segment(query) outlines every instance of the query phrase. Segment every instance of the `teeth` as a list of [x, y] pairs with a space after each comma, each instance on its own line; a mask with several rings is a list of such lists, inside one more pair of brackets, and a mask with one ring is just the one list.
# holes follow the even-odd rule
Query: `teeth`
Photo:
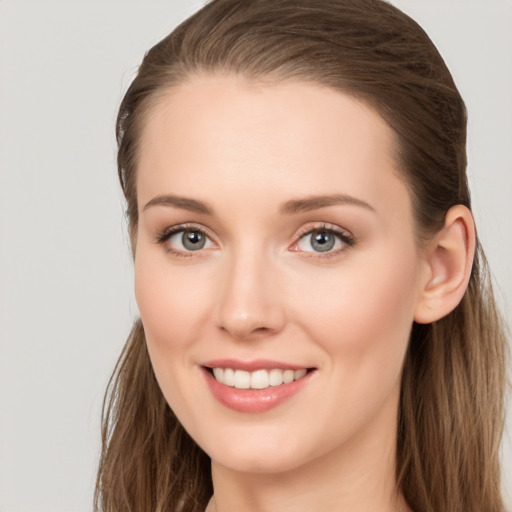
[[225, 368], [224, 371], [223, 376], [223, 380], [216, 379], [220, 381], [218, 382], [223, 382], [225, 385], [233, 387], [235, 384], [234, 375], [235, 371], [229, 368]]
[[259, 370], [251, 373], [251, 381], [250, 387], [253, 389], [263, 389], [269, 387], [269, 375], [268, 371], [264, 370]]
[[270, 386], [277, 386], [289, 383], [304, 377], [307, 373], [307, 369], [293, 370], [272, 369], [268, 371], [263, 369], [252, 372], [241, 370], [234, 370], [230, 368], [213, 368], [213, 373], [216, 380], [225, 385], [239, 389], [264, 389]]
[[294, 374], [294, 380], [297, 380], [301, 378], [306, 375], [307, 371], [306, 369], [299, 369], [301, 370], [296, 370]]
[[283, 382], [283, 371], [278, 369], [271, 369], [269, 373], [269, 384], [272, 386], [277, 386], [282, 384]]
[[238, 389], [248, 389], [250, 388], [251, 380], [251, 376], [250, 372], [245, 371], [241, 370], [236, 370], [234, 373], [234, 387]]
[[223, 382], [224, 381], [223, 377], [224, 371], [224, 369], [220, 368], [214, 368], [213, 371], [215, 377], [219, 382]]
[[285, 370], [283, 373], [283, 381], [285, 384], [288, 383], [293, 382], [294, 378], [294, 371], [292, 370]]

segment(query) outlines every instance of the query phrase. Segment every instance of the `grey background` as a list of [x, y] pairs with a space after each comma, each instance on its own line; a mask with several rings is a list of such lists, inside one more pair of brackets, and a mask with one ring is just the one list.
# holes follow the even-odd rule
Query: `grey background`
[[[90, 512], [99, 446], [99, 417], [104, 388], [137, 311], [132, 292], [132, 270], [115, 165], [114, 125], [117, 106], [145, 51], [203, 3], [189, 0], [59, 1], [0, 0], [0, 512]], [[512, 2], [508, 0], [394, 0], [424, 27], [443, 54], [469, 107], [469, 171], [479, 234], [489, 258], [505, 314], [511, 319], [512, 291]], [[506, 487], [512, 495], [511, 413], [502, 452]]]

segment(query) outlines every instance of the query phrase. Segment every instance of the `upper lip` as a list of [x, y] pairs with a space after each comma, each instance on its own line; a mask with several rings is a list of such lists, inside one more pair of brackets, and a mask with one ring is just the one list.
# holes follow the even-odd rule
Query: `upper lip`
[[202, 366], [210, 368], [230, 368], [234, 370], [244, 370], [250, 372], [263, 369], [271, 370], [269, 369], [289, 369], [294, 370], [307, 369], [310, 367], [299, 364], [286, 363], [281, 361], [262, 359], [258, 359], [249, 361], [245, 361], [234, 359], [215, 359], [202, 363]]

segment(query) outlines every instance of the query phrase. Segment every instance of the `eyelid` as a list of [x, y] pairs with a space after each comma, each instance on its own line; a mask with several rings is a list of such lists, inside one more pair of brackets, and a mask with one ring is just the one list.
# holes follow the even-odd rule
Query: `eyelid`
[[325, 222], [311, 222], [300, 228], [296, 234], [296, 238], [300, 238], [307, 234], [317, 231], [324, 231], [333, 232], [342, 236], [349, 238], [354, 238], [352, 234], [346, 229], [331, 223]]

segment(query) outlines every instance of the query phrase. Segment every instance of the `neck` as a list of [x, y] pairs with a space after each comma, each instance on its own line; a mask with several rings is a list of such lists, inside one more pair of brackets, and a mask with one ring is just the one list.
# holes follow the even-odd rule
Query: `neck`
[[324, 512], [361, 512], [370, 510], [374, 512], [406, 512], [408, 508], [396, 487], [395, 471], [396, 429], [389, 429], [376, 428], [374, 432], [359, 433], [352, 439], [341, 447], [307, 462], [299, 467], [273, 474], [254, 473], [234, 471], [212, 461], [212, 474], [215, 493], [207, 512], [309, 512], [314, 509]]

